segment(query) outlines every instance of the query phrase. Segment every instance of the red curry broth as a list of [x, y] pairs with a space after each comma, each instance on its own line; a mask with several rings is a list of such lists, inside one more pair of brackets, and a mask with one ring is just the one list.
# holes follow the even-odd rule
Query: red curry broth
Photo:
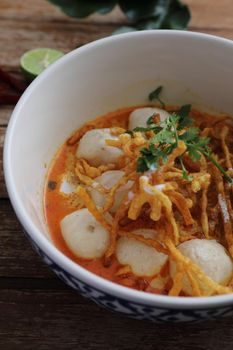
[[[80, 259], [71, 252], [63, 238], [60, 227], [60, 222], [64, 217], [77, 209], [68, 196], [61, 194], [59, 190], [62, 176], [68, 169], [72, 169], [77, 144], [72, 136], [59, 150], [53, 161], [49, 171], [45, 189], [44, 200], [45, 215], [51, 237], [58, 249], [75, 262], [99, 276], [136, 289], [146, 289], [151, 292], [154, 289], [148, 287], [152, 278], [138, 278], [132, 275], [127, 275], [119, 277], [115, 276], [117, 271], [121, 265], [117, 261], [114, 257], [110, 266], [106, 267], [104, 266], [102, 258], [90, 260]], [[103, 117], [99, 117], [89, 123], [87, 129], [85, 126], [80, 128], [80, 133], [79, 137], [86, 131], [90, 128], [104, 128], [116, 126], [127, 128], [129, 115], [136, 107], [129, 107], [109, 113]], [[166, 274], [167, 268], [167, 264], [161, 273]], [[134, 224], [130, 224], [130, 228], [133, 229]], [[158, 289], [154, 291], [158, 293]]]
[[[121, 109], [98, 118], [86, 124], [81, 128], [61, 147], [52, 163], [48, 175], [45, 189], [44, 200], [45, 215], [51, 237], [58, 249], [75, 262], [95, 274], [107, 279], [132, 288], [149, 292], [166, 294], [172, 281], [170, 280], [163, 290], [156, 290], [149, 286], [150, 281], [156, 276], [149, 278], [136, 277], [132, 274], [117, 276], [116, 273], [121, 266], [114, 256], [109, 267], [104, 265], [102, 258], [90, 260], [81, 259], [74, 255], [70, 250], [63, 239], [60, 227], [60, 222], [64, 217], [77, 209], [77, 203], [69, 197], [59, 192], [62, 176], [68, 171], [74, 169], [75, 159], [75, 152], [77, 147], [78, 141], [86, 131], [94, 128], [121, 127], [127, 129], [129, 116], [132, 111], [139, 107], [133, 107]], [[132, 230], [135, 228], [145, 227], [150, 228], [154, 227], [154, 222], [145, 222], [143, 217], [135, 222], [130, 222], [128, 226], [128, 230]], [[203, 122], [207, 124], [212, 123], [212, 116], [205, 115], [204, 119], [201, 113], [194, 111], [192, 113], [199, 125]], [[160, 276], [168, 276], [169, 263], [167, 262], [160, 272]]]

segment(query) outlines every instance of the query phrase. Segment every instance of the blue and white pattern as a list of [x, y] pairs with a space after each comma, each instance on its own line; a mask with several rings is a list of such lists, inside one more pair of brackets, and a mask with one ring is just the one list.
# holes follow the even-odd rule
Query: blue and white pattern
[[34, 243], [28, 235], [27, 235], [35, 249], [42, 258], [45, 263], [53, 270], [56, 275], [68, 285], [79, 292], [83, 296], [89, 298], [99, 305], [110, 310], [123, 313], [130, 317], [141, 320], [149, 320], [155, 322], [171, 322], [175, 323], [180, 322], [199, 322], [208, 319], [213, 319], [218, 318], [221, 316], [228, 316], [233, 315], [233, 306], [222, 307], [218, 308], [198, 309], [193, 310], [191, 309], [171, 309], [161, 308], [157, 306], [146, 306], [142, 304], [130, 301], [111, 295], [99, 290], [94, 287], [87, 284], [78, 279], [66, 271], [60, 266], [53, 261]]

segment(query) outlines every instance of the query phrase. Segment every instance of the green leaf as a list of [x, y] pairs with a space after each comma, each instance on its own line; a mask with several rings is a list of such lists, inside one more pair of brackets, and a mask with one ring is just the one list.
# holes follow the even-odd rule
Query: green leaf
[[192, 181], [193, 179], [193, 177], [189, 175], [188, 174], [187, 168], [186, 170], [185, 166], [183, 162], [183, 157], [181, 157], [183, 156], [179, 157], [179, 160], [181, 165], [182, 171], [182, 175], [184, 179], [188, 181]]
[[183, 170], [182, 173], [183, 178], [188, 181], [192, 181], [193, 179], [193, 177], [189, 175], [188, 174], [187, 170]]
[[93, 13], [98, 12], [102, 14], [105, 14], [109, 12], [114, 8], [118, 1], [116, 0], [48, 0], [52, 3], [58, 6], [68, 15], [72, 17], [81, 18], [87, 17], [88, 16]]
[[158, 167], [157, 159], [154, 156], [150, 155], [152, 156], [148, 156], [145, 158], [144, 159], [147, 166], [147, 169], [150, 170], [156, 170]]
[[[156, 10], [152, 16], [145, 16], [137, 20], [137, 27], [139, 30], [162, 29], [187, 29], [188, 24], [190, 20], [191, 16], [188, 6], [184, 5], [178, 0], [174, 0], [166, 1], [160, 0], [162, 1], [156, 1]], [[152, 0], [152, 2], [155, 7], [155, 4]]]
[[189, 128], [184, 134], [180, 135], [180, 139], [186, 142], [190, 142], [196, 140], [196, 139], [198, 136], [200, 132], [201, 131], [197, 128]]
[[201, 153], [200, 152], [197, 148], [196, 145], [191, 145], [193, 144], [189, 145], [188, 149], [188, 153], [191, 159], [195, 162], [199, 161], [201, 157]]
[[171, 0], [169, 10], [165, 19], [162, 25], [163, 30], [164, 29], [173, 29], [177, 30], [182, 29], [187, 29], [188, 24], [191, 18], [191, 15], [188, 6], [183, 4], [180, 0]]
[[137, 172], [144, 172], [148, 170], [147, 164], [145, 160], [145, 158], [141, 157], [140, 156], [137, 160]]
[[163, 87], [161, 86], [160, 86], [157, 88], [149, 94], [148, 98], [150, 101], [157, 100], [159, 101], [163, 109], [164, 107], [165, 109], [165, 103], [160, 99], [160, 95], [162, 91]]
[[140, 152], [143, 156], [146, 156], [151, 155], [152, 152], [150, 152], [152, 151], [145, 147], [141, 149]]
[[[217, 167], [227, 182], [233, 185], [233, 180], [218, 161], [212, 156], [212, 152], [209, 147], [210, 139], [206, 137], [200, 137], [200, 129], [194, 127], [186, 129], [188, 125], [193, 124], [193, 119], [189, 115], [191, 109], [191, 105], [186, 105], [181, 107], [179, 111], [175, 114], [171, 114], [164, 120], [158, 124], [154, 124], [153, 115], [147, 121], [148, 128], [137, 128], [133, 130], [144, 131], [152, 130], [156, 134], [149, 139], [149, 148], [145, 147], [140, 150], [141, 155], [137, 161], [137, 172], [143, 172], [150, 169], [153, 170], [157, 169], [161, 163], [165, 164], [167, 161], [169, 156], [178, 145], [179, 140], [182, 140], [186, 146], [186, 151], [191, 159], [195, 162], [199, 161], [202, 155], [203, 155]], [[188, 173], [183, 162], [183, 155], [178, 158], [181, 166], [183, 178], [188, 181], [192, 181], [194, 179]], [[162, 87], [158, 87], [153, 93], [158, 100]]]
[[154, 124], [154, 113], [152, 116], [148, 118], [147, 122], [147, 126], [150, 126]]
[[150, 101], [151, 101], [155, 100], [159, 98], [160, 94], [162, 91], [163, 87], [161, 86], [160, 86], [154, 90], [150, 93], [148, 97]]
[[114, 32], [114, 34], [124, 33], [130, 31], [152, 29], [186, 29], [190, 18], [190, 13], [188, 8], [186, 5], [182, 4], [180, 0], [101, 0], [47, 0], [60, 7], [63, 12], [72, 17], [80, 18], [84, 18], [96, 12], [103, 14], [105, 14], [109, 12], [118, 4], [130, 22], [130, 26], [125, 26]]
[[191, 110], [191, 104], [187, 104], [182, 106], [181, 107], [176, 113], [178, 113], [176, 114], [180, 116], [180, 118], [183, 118], [181, 119], [188, 117]]
[[133, 132], [146, 132], [151, 131], [158, 132], [163, 129], [160, 126], [160, 124], [150, 124], [150, 126], [146, 127], [137, 127], [133, 129]]
[[189, 126], [193, 124], [193, 119], [189, 117], [189, 114], [191, 110], [191, 105], [189, 104], [185, 104], [187, 105], [183, 105], [176, 113], [179, 117], [179, 123], [178, 130], [184, 129], [184, 128]]
[[196, 143], [197, 147], [201, 148], [205, 148], [205, 150], [210, 152], [210, 150], [207, 146], [210, 142], [210, 138], [206, 137], [200, 137], [200, 139], [199, 137], [197, 141], [196, 139]]
[[133, 136], [133, 131], [129, 130], [125, 131], [126, 134], [129, 134], [132, 138]]
[[122, 10], [130, 21], [135, 22], [146, 20], [152, 18], [158, 20], [162, 23], [168, 12], [168, 11], [170, 0], [151, 0], [147, 1], [137, 0], [119, 0], [119, 4]]
[[133, 132], [146, 132], [154, 130], [153, 129], [153, 127], [137, 127], [133, 129]]
[[163, 143], [170, 144], [174, 142], [174, 133], [172, 131], [166, 130], [162, 130], [156, 135], [150, 139], [150, 143]]

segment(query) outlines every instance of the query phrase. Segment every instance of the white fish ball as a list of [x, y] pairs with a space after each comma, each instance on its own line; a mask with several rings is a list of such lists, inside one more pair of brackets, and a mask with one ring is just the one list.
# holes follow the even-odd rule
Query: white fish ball
[[103, 129], [96, 129], [88, 131], [85, 134], [80, 140], [76, 153], [77, 158], [83, 158], [88, 161], [91, 165], [96, 166], [112, 163], [116, 163], [119, 157], [123, 154], [122, 150], [116, 147], [106, 145], [106, 140], [110, 139], [111, 140], [118, 140], [118, 137], [111, 134], [110, 128], [105, 128]]
[[66, 216], [61, 220], [60, 225], [63, 237], [67, 245], [72, 252], [77, 256], [81, 258], [88, 259], [92, 259], [102, 257], [108, 247], [109, 241], [109, 234], [107, 230], [98, 222], [96, 220], [93, 215], [89, 212], [87, 208], [82, 208], [84, 209], [77, 210]]
[[[107, 189], [111, 189], [124, 175], [124, 171], [117, 170], [113, 170], [111, 171], [107, 171], [99, 176], [100, 177], [95, 178], [95, 183], [99, 183], [100, 184]], [[133, 185], [133, 181], [128, 181], [125, 185], [121, 186], [116, 192], [113, 206], [110, 211], [110, 212], [115, 213], [119, 206], [120, 206], [121, 202], [126, 194], [132, 186]], [[103, 207], [105, 203], [106, 195], [100, 192], [93, 188], [89, 188], [88, 190], [92, 198], [97, 206], [102, 207]]]
[[[116, 256], [121, 265], [129, 265], [131, 268], [133, 273], [138, 276], [146, 276], [150, 277], [158, 273], [166, 262], [168, 257], [164, 254], [151, 247], [148, 246], [144, 243], [131, 238], [122, 237], [117, 241]], [[137, 229], [132, 233], [144, 236], [146, 238], [156, 238], [156, 231], [149, 229]]]
[[159, 114], [160, 116], [160, 120], [162, 121], [166, 119], [169, 115], [169, 113], [168, 112], [164, 110], [159, 108], [146, 107], [144, 108], [140, 108], [135, 110], [130, 114], [129, 119], [129, 129], [132, 130], [137, 127], [146, 127], [147, 125], [147, 120], [154, 114]]
[[[193, 239], [180, 244], [178, 247], [179, 251], [197, 265], [204, 271], [206, 275], [216, 282], [223, 285], [227, 285], [229, 281], [232, 276], [233, 270], [233, 265], [231, 259], [222, 245], [215, 240], [199, 239]], [[187, 294], [192, 296], [192, 288], [188, 279], [186, 275], [183, 280], [183, 291]], [[214, 292], [207, 286], [200, 282], [201, 287], [203, 290], [205, 295], [210, 295]], [[173, 277], [176, 270], [176, 263], [173, 261], [171, 261], [170, 268], [170, 272]]]

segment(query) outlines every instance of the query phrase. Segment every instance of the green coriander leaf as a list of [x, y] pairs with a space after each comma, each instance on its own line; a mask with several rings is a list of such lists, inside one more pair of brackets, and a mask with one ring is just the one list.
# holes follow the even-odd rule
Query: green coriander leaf
[[[198, 148], [206, 148], [206, 147], [210, 142], [210, 138], [206, 137], [201, 137], [197, 139], [196, 142]], [[210, 149], [209, 150], [210, 152]]]
[[189, 128], [185, 133], [179, 136], [180, 139], [186, 142], [188, 142], [195, 141], [196, 140], [200, 133], [200, 129], [196, 128]]
[[233, 180], [227, 173], [221, 165], [222, 164], [219, 164], [211, 154], [209, 150], [208, 151], [204, 151], [203, 154], [216, 166], [223, 175], [226, 180], [229, 184], [233, 184]]
[[142, 155], [147, 156], [151, 155], [152, 151], [151, 153], [151, 150], [145, 147], [141, 149], [140, 152]]
[[147, 127], [137, 127], [133, 129], [133, 132], [144, 132], [151, 131], [158, 132], [162, 130], [162, 126], [161, 128], [160, 124], [151, 124]]
[[188, 176], [188, 172], [184, 165], [182, 156], [178, 158], [180, 159], [179, 160], [181, 165], [182, 171], [182, 175], [184, 179], [188, 181], [192, 181], [193, 179], [193, 177], [189, 175]]
[[164, 107], [165, 109], [165, 103], [160, 99], [160, 95], [162, 91], [163, 87], [161, 86], [159, 86], [159, 87], [155, 89], [155, 90], [150, 93], [148, 97], [150, 101], [157, 100], [159, 101], [163, 109]]
[[193, 180], [193, 177], [187, 174], [189, 173], [185, 170], [183, 170], [182, 173], [183, 178], [188, 181], [189, 181], [189, 182]]
[[193, 124], [193, 119], [189, 117], [189, 114], [191, 109], [191, 105], [189, 104], [182, 106], [175, 114], [179, 116], [179, 123], [178, 130], [181, 130]]
[[141, 173], [147, 171], [148, 169], [147, 164], [145, 160], [145, 158], [141, 157], [140, 156], [137, 160], [137, 172]]
[[[200, 136], [200, 129], [195, 127], [187, 128], [189, 125], [193, 124], [193, 120], [189, 115], [191, 109], [191, 105], [183, 105], [176, 114], [171, 114], [164, 120], [158, 124], [154, 124], [153, 115], [147, 121], [147, 128], [135, 128], [134, 130], [143, 132], [151, 130], [156, 134], [150, 138], [148, 148], [145, 147], [140, 150], [141, 155], [138, 159], [137, 164], [137, 171], [142, 172], [150, 169], [153, 170], [157, 169], [161, 163], [165, 164], [167, 161], [169, 156], [177, 146], [178, 142], [181, 140], [186, 144], [186, 151], [191, 159], [195, 162], [199, 161], [202, 155], [208, 158], [219, 170], [223, 175], [227, 182], [233, 185], [233, 180], [224, 169], [216, 160], [212, 155], [212, 150], [209, 148], [210, 138]], [[185, 180], [190, 181], [194, 179], [189, 175], [187, 170], [184, 165], [182, 155], [177, 159], [179, 159], [182, 169], [182, 175]], [[153, 92], [157, 99], [163, 87], [160, 87]]]
[[167, 130], [163, 130], [150, 139], [150, 143], [154, 144], [157, 143], [162, 143], [169, 144], [174, 143], [174, 133], [171, 131]]
[[156, 125], [158, 125], [154, 123], [154, 120], [155, 114], [154, 114], [148, 118], [147, 122], [147, 126]]
[[180, 117], [182, 119], [188, 117], [191, 110], [191, 104], [187, 104], [182, 106], [181, 107], [177, 112], [177, 113]]
[[201, 153], [200, 152], [197, 148], [196, 145], [190, 144], [187, 149], [189, 155], [191, 159], [195, 162], [199, 161], [201, 157]]
[[133, 129], [133, 132], [143, 132], [152, 131], [153, 129], [153, 127], [137, 127]]
[[163, 87], [161, 86], [160, 86], [154, 90], [150, 93], [148, 98], [149, 98], [150, 101], [154, 100], [159, 98], [159, 96], [162, 91]]
[[[157, 163], [161, 160], [163, 164], [165, 164], [168, 158], [168, 157], [172, 152], [175, 148], [175, 143], [172, 145], [170, 145], [166, 147], [160, 148], [162, 147], [155, 147], [155, 145], [153, 145], [154, 147], [154, 152], [152, 152], [152, 153], [155, 158]], [[152, 144], [150, 147], [152, 148]]]
[[131, 135], [129, 136], [133, 137], [134, 133], [132, 132], [134, 131], [128, 130], [124, 133]]
[[164, 120], [160, 123], [160, 125], [161, 127], [166, 129], [170, 129], [175, 127], [176, 129], [176, 125], [179, 121], [179, 116], [173, 114], [172, 116], [172, 114], [170, 115]]
[[156, 160], [153, 156], [148, 156], [150, 157], [146, 157], [145, 159], [146, 165], [147, 163], [148, 170], [156, 170], [158, 168], [158, 164]]
[[157, 157], [157, 153], [158, 151], [153, 143], [149, 143], [149, 149], [147, 149], [150, 153], [151, 154], [156, 157]]

